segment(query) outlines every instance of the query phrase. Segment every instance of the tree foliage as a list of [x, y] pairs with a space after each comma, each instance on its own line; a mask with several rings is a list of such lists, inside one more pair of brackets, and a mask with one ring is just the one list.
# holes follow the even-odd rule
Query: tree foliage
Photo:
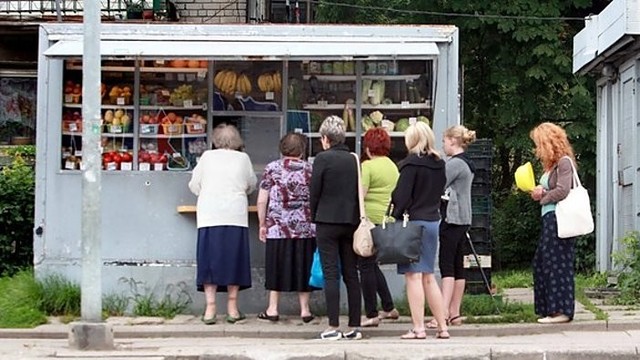
[[[550, 121], [563, 125], [567, 131], [577, 154], [583, 183], [595, 194], [595, 146], [596, 136], [594, 80], [590, 77], [574, 75], [572, 71], [572, 51], [573, 37], [584, 25], [583, 21], [541, 18], [581, 18], [590, 13], [599, 13], [606, 5], [607, 1], [573, 0], [516, 0], [502, 1], [480, 0], [473, 1], [461, 0], [414, 1], [392, 0], [386, 2], [385, 7], [412, 11], [407, 13], [379, 10], [369, 10], [363, 7], [380, 5], [368, 0], [342, 0], [341, 2], [362, 7], [345, 9], [338, 6], [320, 6], [317, 14], [320, 21], [354, 23], [387, 23], [454, 24], [460, 29], [460, 62], [464, 69], [463, 118], [465, 125], [476, 130], [479, 137], [492, 139], [494, 143], [493, 194], [495, 207], [494, 220], [494, 239], [497, 245], [506, 244], [503, 265], [507, 266], [530, 261], [531, 243], [535, 243], [536, 225], [524, 219], [539, 219], [539, 208], [533, 206], [526, 214], [521, 211], [521, 198], [513, 191], [513, 175], [516, 167], [527, 161], [535, 162], [529, 131], [541, 122]], [[531, 239], [520, 249], [513, 242], [512, 229], [520, 229]], [[454, 14], [503, 15], [499, 17], [433, 15], [434, 12]], [[531, 224], [522, 229], [522, 223]], [[520, 255], [515, 257], [506, 254]]]

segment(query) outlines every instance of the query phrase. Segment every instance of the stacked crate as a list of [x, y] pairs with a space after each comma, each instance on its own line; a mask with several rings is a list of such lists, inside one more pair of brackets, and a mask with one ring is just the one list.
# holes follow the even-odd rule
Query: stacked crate
[[475, 164], [475, 174], [472, 186], [472, 223], [468, 234], [480, 260], [480, 265], [476, 261], [470, 247], [464, 263], [466, 269], [467, 287], [467, 293], [473, 294], [488, 293], [480, 271], [481, 266], [490, 284], [491, 282], [491, 250], [492, 246], [491, 227], [491, 219], [492, 205], [491, 198], [492, 178], [491, 174], [493, 153], [493, 145], [491, 139], [479, 139], [470, 145], [466, 153], [468, 157]]

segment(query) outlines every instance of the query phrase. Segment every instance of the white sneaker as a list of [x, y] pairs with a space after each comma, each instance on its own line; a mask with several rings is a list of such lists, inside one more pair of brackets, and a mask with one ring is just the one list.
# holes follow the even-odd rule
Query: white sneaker
[[549, 324], [566, 323], [571, 321], [571, 320], [567, 315], [561, 314], [562, 315], [552, 316], [548, 316], [537, 320], [538, 323], [545, 324]]
[[343, 336], [342, 332], [341, 332], [337, 330], [328, 330], [320, 334], [320, 338], [323, 340], [340, 340]]
[[351, 331], [343, 334], [343, 337], [348, 340], [358, 340], [362, 339], [363, 336], [360, 330], [358, 329], [354, 329]]

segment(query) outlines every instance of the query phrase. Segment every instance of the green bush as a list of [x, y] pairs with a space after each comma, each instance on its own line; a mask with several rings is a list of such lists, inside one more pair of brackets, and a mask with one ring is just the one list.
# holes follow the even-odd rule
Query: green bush
[[54, 274], [46, 277], [39, 283], [41, 287], [40, 294], [40, 307], [43, 312], [48, 315], [59, 316], [63, 315], [72, 316], [79, 316], [81, 304], [81, 290], [79, 285], [68, 280], [58, 274]]
[[31, 270], [17, 272], [13, 277], [6, 277], [0, 278], [0, 328], [31, 328], [47, 322], [46, 316], [39, 307], [42, 287], [35, 279]]
[[640, 232], [634, 231], [626, 234], [620, 241], [620, 249], [612, 254], [613, 262], [616, 267], [620, 269], [618, 275], [618, 287], [620, 290], [620, 295], [616, 300], [617, 304], [630, 305], [638, 304], [640, 297]]
[[34, 147], [30, 146], [10, 148], [5, 152], [14, 158], [11, 164], [0, 171], [0, 275], [11, 275], [32, 265], [33, 253], [33, 232], [35, 176], [33, 165], [33, 159]]

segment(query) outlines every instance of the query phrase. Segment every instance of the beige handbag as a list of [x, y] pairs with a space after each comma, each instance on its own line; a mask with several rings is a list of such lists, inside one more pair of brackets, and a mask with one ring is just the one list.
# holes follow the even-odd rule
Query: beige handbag
[[375, 226], [366, 216], [364, 205], [364, 198], [361, 180], [361, 169], [358, 154], [352, 153], [355, 158], [358, 171], [358, 193], [359, 201], [360, 223], [353, 236], [353, 249], [356, 254], [363, 257], [369, 257], [375, 255], [375, 250], [371, 231]]

